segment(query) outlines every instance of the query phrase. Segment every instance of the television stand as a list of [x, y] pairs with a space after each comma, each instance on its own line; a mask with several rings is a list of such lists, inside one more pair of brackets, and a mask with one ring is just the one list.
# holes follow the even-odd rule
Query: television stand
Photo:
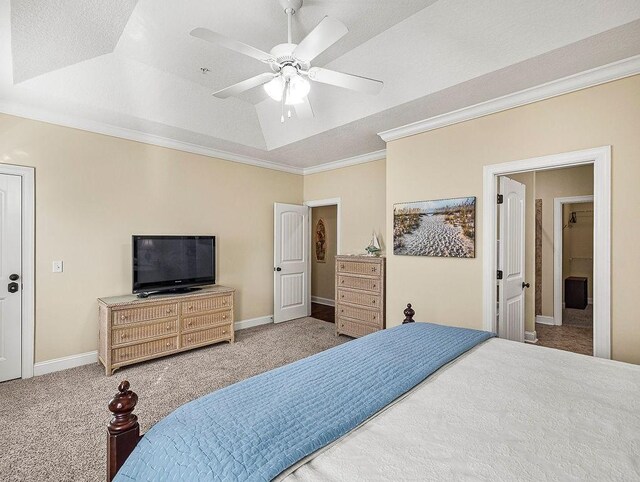
[[146, 299], [140, 299], [132, 294], [99, 299], [99, 344], [98, 354], [100, 362], [105, 366], [105, 372], [108, 377], [118, 368], [151, 359], [225, 341], [234, 343], [234, 289], [216, 285], [205, 287], [194, 293], [186, 294], [163, 293]]
[[172, 294], [183, 294], [190, 293], [202, 290], [202, 287], [181, 287], [177, 288], [162, 290], [141, 292], [137, 294], [137, 298], [143, 299], [153, 295]]

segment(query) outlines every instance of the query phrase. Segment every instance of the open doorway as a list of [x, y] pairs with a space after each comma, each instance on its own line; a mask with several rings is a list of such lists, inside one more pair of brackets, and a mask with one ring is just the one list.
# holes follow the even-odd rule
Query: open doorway
[[340, 199], [325, 199], [327, 200], [311, 201], [305, 203], [310, 209], [310, 281], [311, 317], [333, 323], [335, 322], [335, 256], [340, 253]]
[[[485, 199], [497, 198], [497, 204], [484, 204], [484, 326], [503, 337], [610, 359], [610, 148], [605, 147], [493, 165], [484, 167]], [[508, 199], [520, 208], [507, 210], [500, 204]], [[509, 186], [507, 195], [500, 196], [500, 187]], [[568, 235], [562, 236], [562, 226], [571, 231]], [[499, 235], [511, 232], [503, 241]], [[502, 272], [500, 263], [505, 263], [506, 271]], [[524, 327], [525, 333], [518, 332], [518, 326]], [[522, 250], [522, 262], [516, 262], [520, 255]], [[504, 284], [513, 280], [511, 288]], [[570, 307], [562, 306], [569, 301]]]

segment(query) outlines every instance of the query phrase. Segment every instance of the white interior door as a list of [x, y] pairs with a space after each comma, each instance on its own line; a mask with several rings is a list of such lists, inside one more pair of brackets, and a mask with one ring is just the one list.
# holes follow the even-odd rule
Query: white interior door
[[0, 181], [0, 381], [8, 380], [21, 377], [21, 325], [22, 289], [21, 274], [22, 256], [21, 247], [22, 243], [21, 234], [22, 230], [21, 221], [22, 217], [21, 208], [21, 177], [12, 175], [0, 174]]
[[499, 213], [499, 241], [498, 270], [502, 271], [502, 278], [498, 282], [498, 301], [499, 305], [498, 334], [501, 338], [517, 341], [524, 342], [525, 300], [524, 292], [525, 283], [525, 185], [506, 177], [499, 177], [499, 191], [503, 197], [503, 202], [498, 205]]
[[275, 203], [274, 212], [274, 322], [278, 323], [310, 315], [309, 282], [309, 253], [310, 249], [309, 234], [309, 207], [289, 204]]

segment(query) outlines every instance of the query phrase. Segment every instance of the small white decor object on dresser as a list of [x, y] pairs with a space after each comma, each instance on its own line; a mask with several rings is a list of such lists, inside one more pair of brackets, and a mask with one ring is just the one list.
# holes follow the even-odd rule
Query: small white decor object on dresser
[[385, 292], [385, 258], [372, 256], [343, 256], [336, 256], [336, 305], [335, 312], [336, 334], [343, 334], [354, 337], [360, 337], [385, 328], [384, 310]]
[[99, 311], [99, 342], [98, 357], [105, 368], [105, 372], [108, 377], [118, 368], [151, 359], [188, 350], [202, 346], [226, 341], [234, 343], [234, 289], [216, 285], [188, 294], [167, 294], [141, 299], [134, 295], [117, 296], [98, 299]]

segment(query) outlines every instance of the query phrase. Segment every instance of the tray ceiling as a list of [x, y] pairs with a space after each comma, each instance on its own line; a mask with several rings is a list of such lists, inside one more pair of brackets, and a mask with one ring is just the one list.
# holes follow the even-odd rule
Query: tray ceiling
[[264, 64], [188, 36], [191, 29], [203, 26], [267, 51], [286, 40], [286, 17], [276, 0], [241, 2], [193, 0], [189, 2], [140, 0], [59, 0], [45, 3], [35, 0], [0, 0], [0, 99], [6, 104], [48, 112], [66, 118], [131, 130], [290, 167], [305, 168], [383, 149], [384, 144], [376, 133], [640, 54], [640, 2], [634, 0], [540, 0], [533, 2], [458, 0], [404, 0], [395, 2], [366, 0], [307, 0], [293, 22], [294, 41], [300, 41], [326, 14], [345, 22], [350, 33], [319, 57], [315, 65], [383, 80], [386, 86], [377, 97], [314, 83], [309, 97], [316, 117], [305, 121], [294, 117], [281, 125], [280, 106], [257, 89], [238, 98], [216, 99], [211, 92], [264, 71]]

